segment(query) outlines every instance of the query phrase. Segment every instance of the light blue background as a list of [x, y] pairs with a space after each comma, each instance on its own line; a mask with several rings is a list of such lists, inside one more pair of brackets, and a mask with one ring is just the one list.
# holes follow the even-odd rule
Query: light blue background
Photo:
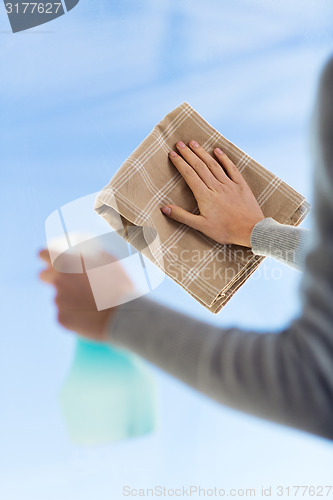
[[[332, 49], [333, 2], [321, 0], [232, 0], [142, 0], [82, 0], [74, 10], [59, 19], [31, 31], [12, 35], [2, 3], [0, 7], [0, 129], [1, 271], [0, 434], [0, 498], [6, 500], [52, 500], [121, 499], [123, 485], [147, 488], [159, 484], [171, 487], [194, 484], [209, 487], [256, 487], [258, 492], [262, 485], [332, 484], [333, 449], [330, 442], [221, 407], [152, 367], [159, 386], [159, 430], [150, 436], [92, 447], [75, 446], [70, 439], [57, 397], [69, 372], [76, 338], [56, 324], [52, 291], [36, 280], [41, 267], [36, 254], [45, 244], [44, 222], [48, 215], [62, 205], [100, 189], [150, 130], [167, 112], [186, 100], [220, 132], [312, 201], [311, 162], [309, 142], [311, 114], [319, 72]], [[239, 324], [247, 328], [276, 329], [283, 326], [300, 310], [297, 294], [301, 274], [268, 259], [217, 317], [210, 314], [167, 278], [151, 297], [219, 325]], [[281, 278], [272, 278], [277, 268]], [[310, 216], [303, 227], [310, 227]]]

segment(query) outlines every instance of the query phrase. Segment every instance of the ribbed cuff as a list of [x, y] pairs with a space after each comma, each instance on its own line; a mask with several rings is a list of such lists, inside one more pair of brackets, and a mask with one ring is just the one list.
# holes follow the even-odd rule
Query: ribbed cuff
[[258, 222], [254, 227], [252, 231], [250, 241], [252, 250], [255, 255], [268, 256], [272, 257], [289, 265], [299, 270], [303, 268], [305, 254], [309, 246], [311, 232], [309, 230], [297, 227], [282, 224], [276, 221], [272, 218], [268, 217]]

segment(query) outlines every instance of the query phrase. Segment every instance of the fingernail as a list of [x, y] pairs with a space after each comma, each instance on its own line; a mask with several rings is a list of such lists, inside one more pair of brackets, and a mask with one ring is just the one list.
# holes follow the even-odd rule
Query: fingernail
[[191, 140], [190, 145], [196, 148], [200, 146], [199, 145], [196, 141], [192, 141]]
[[220, 148], [216, 148], [215, 151], [216, 153], [222, 155], [223, 153], [223, 152]]
[[179, 141], [177, 144], [178, 147], [183, 148], [187, 146], [183, 143], [185, 142]]
[[169, 153], [171, 157], [175, 157], [178, 156], [176, 152], [174, 151], [172, 151]]
[[167, 206], [165, 206], [161, 208], [161, 211], [166, 215], [170, 216], [171, 212], [171, 208]]

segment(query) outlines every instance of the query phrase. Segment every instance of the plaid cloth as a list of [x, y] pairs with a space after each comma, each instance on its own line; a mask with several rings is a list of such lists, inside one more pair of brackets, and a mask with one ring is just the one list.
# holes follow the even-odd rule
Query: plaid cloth
[[183, 103], [164, 117], [122, 165], [106, 187], [97, 196], [94, 208], [113, 228], [202, 304], [214, 313], [218, 313], [238, 289], [255, 270], [265, 257], [253, 255], [251, 249], [236, 245], [221, 245], [198, 231], [170, 219], [161, 213], [160, 208], [166, 204], [176, 204], [195, 214], [199, 213], [196, 201], [191, 191], [168, 157], [168, 153], [175, 148], [175, 144], [180, 140], [186, 143], [195, 138], [212, 156], [215, 148], [220, 147], [235, 164], [251, 188], [265, 216], [273, 218], [281, 223], [296, 226], [302, 221], [310, 210], [310, 206], [305, 198], [230, 142], [209, 124], [188, 103]]

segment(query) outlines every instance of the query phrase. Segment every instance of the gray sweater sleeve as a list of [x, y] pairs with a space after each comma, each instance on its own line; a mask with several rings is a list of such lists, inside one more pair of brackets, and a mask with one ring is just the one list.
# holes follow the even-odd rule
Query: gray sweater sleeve
[[202, 322], [143, 297], [120, 306], [108, 325], [109, 340], [115, 345], [133, 351], [179, 379], [223, 404], [264, 418], [333, 439], [333, 201], [333, 97], [331, 91], [333, 87], [333, 61], [326, 68], [321, 81], [317, 113], [317, 139], [318, 147], [314, 180], [315, 191], [314, 210], [314, 244], [305, 259], [305, 270], [301, 283], [302, 311], [284, 330], [275, 333], [242, 330], [236, 327], [222, 328]]
[[302, 270], [304, 266], [304, 259], [308, 249], [310, 248], [311, 240], [311, 232], [307, 229], [281, 224], [272, 218], [265, 218], [256, 224], [253, 229], [251, 235], [251, 244], [252, 250], [255, 255], [267, 256], [272, 257], [298, 270]]

